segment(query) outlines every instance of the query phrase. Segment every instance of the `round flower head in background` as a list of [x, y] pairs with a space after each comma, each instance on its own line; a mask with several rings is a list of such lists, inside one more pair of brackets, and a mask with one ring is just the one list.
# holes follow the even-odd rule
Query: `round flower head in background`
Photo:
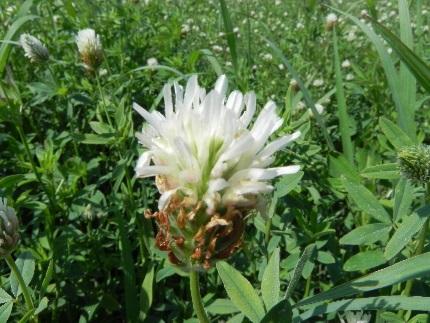
[[19, 223], [13, 208], [7, 206], [7, 201], [0, 198], [0, 256], [3, 257], [7, 255], [14, 250], [19, 240]]
[[300, 166], [269, 167], [275, 159], [274, 154], [285, 147], [300, 136], [300, 132], [286, 135], [268, 143], [270, 136], [282, 126], [283, 120], [277, 116], [275, 103], [270, 101], [266, 104], [254, 122], [252, 120], [256, 110], [256, 98], [253, 92], [244, 95], [238, 91], [233, 91], [226, 99], [227, 81], [225, 76], [219, 77], [213, 90], [208, 93], [198, 85], [197, 76], [191, 76], [184, 90], [177, 82], [173, 85], [175, 94], [173, 100], [170, 83], [163, 88], [165, 115], [157, 111], [149, 112], [135, 103], [133, 108], [147, 121], [141, 133], [137, 133], [137, 137], [142, 145], [147, 149], [140, 157], [135, 168], [137, 177], [156, 177], [156, 185], [161, 194], [159, 201], [159, 211], [151, 215], [156, 218], [159, 228], [156, 240], [159, 248], [168, 251], [171, 262], [188, 267], [201, 264], [208, 269], [214, 260], [227, 257], [239, 247], [244, 227], [245, 216], [256, 207], [263, 194], [270, 192], [273, 188], [268, 181], [278, 176], [299, 172]]
[[331, 13], [327, 15], [326, 20], [326, 29], [328, 30], [332, 30], [334, 28], [338, 21], [338, 18], [336, 14], [332, 13]]
[[36, 63], [41, 63], [47, 61], [49, 58], [49, 52], [48, 50], [39, 39], [29, 34], [21, 34], [20, 37], [19, 42], [24, 51], [26, 57], [29, 58], [31, 62]]
[[413, 182], [419, 184], [425, 184], [430, 182], [430, 146], [424, 145], [416, 145], [402, 148], [398, 153], [398, 161], [400, 170], [403, 176], [404, 176]]
[[103, 58], [103, 52], [101, 42], [99, 37], [93, 29], [86, 29], [80, 30], [75, 38], [76, 42], [81, 58], [85, 65], [88, 70], [93, 71], [97, 69], [101, 65]]

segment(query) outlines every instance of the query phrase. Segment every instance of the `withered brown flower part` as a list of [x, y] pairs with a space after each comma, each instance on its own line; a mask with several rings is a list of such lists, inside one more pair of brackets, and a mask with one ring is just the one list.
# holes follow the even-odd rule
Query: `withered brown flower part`
[[168, 252], [168, 257], [171, 263], [185, 269], [189, 269], [197, 267], [207, 269], [211, 268], [216, 261], [230, 257], [241, 246], [245, 223], [245, 216], [248, 212], [249, 208], [239, 208], [231, 205], [222, 210], [208, 214], [202, 203], [193, 206], [189, 200], [177, 194], [171, 198], [166, 208], [162, 211], [153, 213], [145, 212], [145, 218], [154, 217], [158, 227], [158, 232], [156, 236], [156, 245], [160, 250]]

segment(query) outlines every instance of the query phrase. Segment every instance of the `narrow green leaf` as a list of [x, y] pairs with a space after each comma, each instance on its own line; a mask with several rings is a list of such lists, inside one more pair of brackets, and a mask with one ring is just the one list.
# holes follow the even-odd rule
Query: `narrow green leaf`
[[[19, 255], [15, 262], [18, 269], [21, 274], [26, 286], [28, 286], [32, 279], [34, 274], [35, 266], [35, 262], [31, 253], [29, 252], [24, 252]], [[16, 297], [21, 294], [22, 290], [14, 273], [11, 271], [10, 278], [10, 283], [12, 292]]]
[[372, 244], [376, 242], [384, 239], [388, 237], [388, 233], [392, 230], [392, 226], [384, 223], [372, 223], [374, 224], [369, 224], [358, 227], [353, 230], [341, 238], [339, 241], [340, 244], [349, 245], [365, 245]]
[[11, 175], [2, 177], [0, 180], [0, 188], [6, 189], [16, 185], [21, 181], [25, 179], [25, 174], [14, 174], [16, 175]]
[[290, 192], [298, 185], [304, 174], [304, 172], [300, 171], [294, 174], [286, 175], [282, 176], [275, 186], [275, 191], [274, 193], [277, 197], [278, 198], [282, 197], [286, 195]]
[[335, 69], [336, 87], [337, 109], [338, 109], [337, 113], [339, 120], [339, 126], [341, 137], [342, 146], [343, 154], [350, 164], [354, 165], [354, 156], [353, 145], [351, 139], [350, 122], [350, 118], [348, 114], [344, 90], [343, 79], [341, 69], [341, 65], [339, 55], [336, 28], [333, 28], [333, 39], [334, 61]]
[[102, 145], [106, 145], [112, 143], [115, 139], [115, 135], [110, 133], [101, 135], [89, 133], [91, 134], [84, 134], [82, 140], [81, 138], [81, 142], [85, 144], [89, 144], [98, 145], [98, 144]]
[[221, 14], [223, 21], [226, 34], [227, 42], [232, 60], [232, 62], [237, 76], [239, 71], [238, 58], [237, 51], [236, 36], [233, 30], [233, 26], [228, 8], [225, 0], [219, 0], [221, 12]]
[[292, 315], [293, 315], [291, 306], [288, 300], [289, 299], [284, 299], [277, 304], [271, 308], [261, 321], [260, 323], [276, 323], [280, 322], [280, 318], [284, 323], [288, 323], [292, 322]]
[[146, 316], [146, 314], [149, 310], [152, 304], [153, 296], [154, 271], [154, 267], [151, 266], [150, 270], [148, 270], [142, 283], [140, 294], [140, 319], [144, 320]]
[[395, 232], [390, 240], [386, 246], [385, 251], [385, 257], [389, 260], [395, 256], [411, 241], [413, 237], [422, 227], [427, 219], [430, 215], [430, 204], [420, 208], [409, 216], [403, 218], [403, 221]]
[[48, 267], [46, 271], [45, 276], [42, 282], [40, 290], [40, 296], [43, 297], [43, 296], [46, 292], [48, 286], [52, 278], [53, 275], [54, 263], [52, 258], [49, 262]]
[[383, 117], [382, 116], [379, 120], [379, 124], [382, 130], [386, 137], [393, 146], [397, 149], [399, 149], [406, 146], [410, 146], [414, 144], [414, 142], [410, 139], [406, 133], [395, 124], [389, 120]]
[[405, 177], [401, 177], [395, 189], [394, 205], [393, 210], [393, 220], [396, 221], [400, 219], [409, 214], [410, 210], [414, 197], [414, 189], [412, 184]]
[[219, 76], [223, 74], [222, 68], [215, 56], [210, 50], [206, 49], [202, 49], [201, 52], [203, 55], [209, 62], [216, 75]]
[[400, 176], [397, 163], [387, 163], [385, 164], [384, 164], [373, 166], [368, 167], [361, 171], [361, 176], [366, 178], [375, 179], [398, 179]]
[[393, 33], [387, 28], [372, 18], [368, 18], [371, 20], [374, 27], [377, 32], [379, 32], [393, 49], [403, 62], [409, 69], [416, 78], [420, 85], [424, 87], [430, 93], [430, 66], [422, 59], [416, 54]]
[[0, 288], [0, 303], [5, 303], [13, 300], [13, 299], [4, 289]]
[[267, 311], [279, 302], [280, 286], [279, 271], [280, 253], [279, 248], [276, 248], [273, 253], [265, 269], [262, 279], [261, 289], [263, 300]]
[[227, 293], [234, 305], [253, 322], [259, 322], [263, 318], [265, 313], [263, 304], [257, 293], [247, 279], [238, 271], [225, 262], [218, 262], [216, 266]]
[[[25, 15], [27, 16], [22, 16], [16, 19], [13, 24], [9, 27], [8, 31], [3, 39], [3, 43], [0, 47], [0, 77], [2, 77], [5, 69], [12, 45], [7, 42], [16, 38], [22, 27], [28, 22], [34, 19], [38, 18], [38, 16], [32, 15]], [[27, 4], [24, 2], [23, 6]]]
[[0, 307], [0, 322], [7, 322], [11, 314], [14, 302], [9, 302], [7, 303], [6, 303], [1, 306]]
[[365, 251], [354, 255], [347, 260], [342, 268], [346, 271], [363, 271], [382, 265], [387, 261], [384, 257], [384, 253], [379, 250], [368, 250], [370, 251]]
[[206, 307], [207, 312], [216, 315], [224, 315], [231, 314], [239, 312], [238, 308], [234, 305], [230, 299], [216, 299], [214, 302], [207, 306]]
[[290, 281], [287, 288], [284, 299], [285, 298], [287, 300], [291, 297], [293, 292], [296, 287], [296, 286], [299, 281], [303, 271], [306, 264], [311, 258], [313, 256], [315, 249], [316, 251], [316, 245], [312, 244], [306, 247], [302, 255], [298, 261], [295, 267]]
[[394, 311], [403, 310], [429, 311], [430, 307], [430, 297], [412, 296], [413, 297], [401, 296], [380, 296], [374, 297], [352, 299], [348, 299], [326, 304], [318, 304], [299, 316], [302, 321], [308, 321], [311, 317], [323, 314], [358, 310], [390, 310]]
[[297, 303], [292, 307], [301, 307], [310, 304], [349, 296], [369, 291], [375, 290], [411, 279], [429, 276], [430, 274], [430, 263], [428, 260], [430, 256], [430, 252], [429, 252], [407, 259], [390, 266], [367, 275], [349, 282], [342, 284], [322, 293], [309, 297]]
[[350, 180], [358, 182], [361, 180], [359, 173], [358, 173], [353, 164], [350, 164], [343, 155], [341, 155], [337, 157], [331, 156], [329, 157], [330, 175], [334, 177], [339, 177], [343, 175], [344, 176]]
[[350, 197], [357, 205], [359, 209], [368, 214], [377, 220], [384, 223], [391, 223], [390, 216], [384, 208], [378, 201], [374, 195], [364, 186], [358, 183], [352, 182], [344, 178], [343, 183]]

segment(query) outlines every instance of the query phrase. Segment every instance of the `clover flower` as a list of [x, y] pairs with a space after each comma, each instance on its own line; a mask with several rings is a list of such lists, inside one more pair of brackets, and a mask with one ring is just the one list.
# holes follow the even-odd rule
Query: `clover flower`
[[3, 257], [7, 255], [14, 250], [19, 240], [19, 233], [18, 231], [19, 227], [19, 223], [13, 208], [7, 206], [7, 201], [0, 198], [0, 256]]
[[398, 161], [400, 170], [403, 176], [404, 176], [413, 182], [419, 184], [425, 184], [430, 182], [430, 146], [426, 145], [416, 145], [412, 146], [405, 147], [399, 150], [398, 155]]
[[99, 37], [93, 29], [88, 28], [79, 31], [75, 39], [81, 58], [84, 63], [86, 68], [90, 71], [94, 71], [101, 65], [103, 58], [103, 52], [101, 42]]
[[346, 314], [343, 316], [341, 316], [340, 321], [342, 323], [369, 323], [371, 320], [371, 314], [367, 314], [362, 311], [352, 312], [354, 311], [349, 311], [344, 313]]
[[338, 18], [336, 14], [332, 13], [329, 13], [326, 18], [326, 29], [328, 30], [332, 30], [337, 23], [338, 22]]
[[49, 58], [49, 51], [40, 40], [33, 36], [25, 33], [20, 35], [19, 42], [24, 51], [24, 55], [29, 58], [31, 62], [36, 63], [46, 62]]
[[269, 138], [282, 126], [283, 120], [277, 116], [275, 102], [269, 101], [264, 107], [254, 122], [252, 122], [256, 109], [256, 96], [252, 92], [244, 95], [238, 91], [233, 91], [226, 99], [227, 81], [225, 76], [219, 77], [213, 90], [208, 93], [198, 85], [197, 76], [193, 76], [188, 80], [185, 90], [175, 82], [173, 98], [170, 84], [166, 85], [163, 90], [165, 109], [164, 115], [157, 111], [149, 112], [135, 103], [134, 108], [147, 122], [142, 132], [136, 134], [139, 141], [147, 150], [140, 156], [135, 169], [137, 178], [156, 176], [156, 184], [161, 196], [158, 203], [159, 211], [153, 214], [147, 212], [147, 216], [155, 217], [159, 227], [156, 241], [159, 248], [168, 251], [170, 260], [174, 263], [188, 267], [202, 264], [204, 268], [209, 268], [214, 259], [226, 258], [239, 247], [244, 227], [245, 216], [256, 207], [263, 194], [270, 192], [273, 188], [268, 182], [275, 177], [298, 172], [301, 167], [297, 166], [268, 167], [275, 161], [274, 154], [285, 147], [300, 136], [300, 132], [283, 136], [269, 143]]

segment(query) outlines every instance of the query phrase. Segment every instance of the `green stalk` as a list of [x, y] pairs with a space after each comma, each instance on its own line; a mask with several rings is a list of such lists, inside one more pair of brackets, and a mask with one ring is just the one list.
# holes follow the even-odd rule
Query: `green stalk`
[[97, 71], [95, 71], [95, 76], [97, 85], [102, 101], [104, 112], [106, 116], [108, 122], [112, 129], [113, 127], [113, 126], [109, 115], [107, 109], [107, 107], [103, 91], [101, 87], [101, 86], [98, 74], [97, 75]]
[[336, 28], [333, 28], [333, 40], [334, 58], [336, 81], [336, 94], [338, 106], [338, 111], [339, 125], [341, 136], [342, 145], [343, 153], [351, 165], [354, 165], [354, 159], [353, 146], [350, 135], [349, 124], [349, 117], [347, 111], [346, 101], [344, 91], [340, 62], [338, 47]]
[[194, 270], [190, 272], [190, 289], [193, 306], [195, 312], [200, 323], [208, 323], [210, 322], [208, 318], [203, 305], [199, 288], [198, 272]]
[[[429, 218], [427, 218], [421, 230], [419, 235], [417, 247], [414, 253], [413, 257], [422, 254], [422, 253], [424, 249], [426, 238], [428, 231], [429, 222]], [[405, 296], [409, 296], [413, 286], [414, 281], [415, 280], [411, 279], [406, 282], [404, 290], [402, 294]], [[426, 202], [428, 202], [430, 198], [430, 184], [427, 184], [427, 191]], [[403, 317], [404, 313], [404, 310], [400, 310], [398, 314], [399, 317]]]
[[33, 312], [35, 310], [34, 305], [27, 286], [26, 285], [20, 272], [18, 269], [14, 260], [9, 253], [5, 258], [4, 258], [11, 270], [13, 272], [17, 279], [22, 291], [28, 310]]

